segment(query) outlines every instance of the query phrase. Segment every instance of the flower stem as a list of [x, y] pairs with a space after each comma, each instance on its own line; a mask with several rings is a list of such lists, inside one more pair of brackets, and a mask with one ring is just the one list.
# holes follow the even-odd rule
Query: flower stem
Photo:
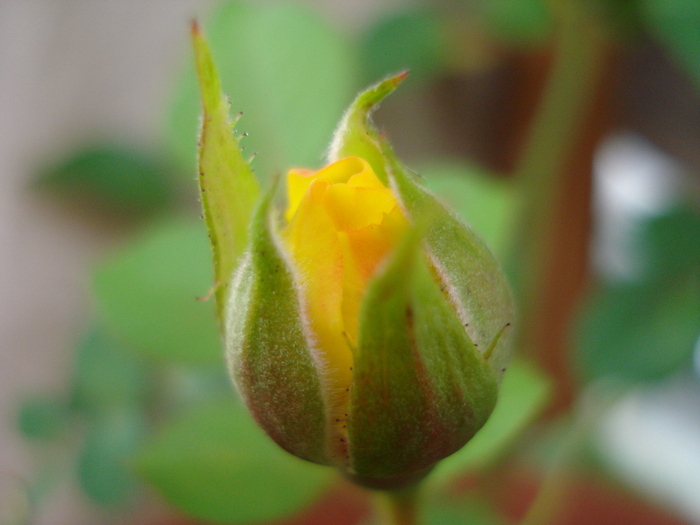
[[[568, 155], [579, 135], [601, 74], [606, 41], [593, 14], [573, 0], [552, 0], [550, 4], [558, 22], [554, 65], [539, 108], [532, 124], [528, 138], [514, 174], [515, 183], [519, 185], [523, 197], [510, 257], [506, 265], [510, 267], [522, 312], [532, 312], [544, 275], [544, 259], [549, 230], [552, 226], [552, 213], [561, 189], [561, 173]], [[527, 319], [522, 319], [522, 325], [527, 325]]]
[[379, 518], [380, 525], [419, 525], [418, 509], [419, 507], [418, 502], [419, 482], [405, 489], [394, 491], [381, 491], [376, 494], [376, 503], [375, 507]]

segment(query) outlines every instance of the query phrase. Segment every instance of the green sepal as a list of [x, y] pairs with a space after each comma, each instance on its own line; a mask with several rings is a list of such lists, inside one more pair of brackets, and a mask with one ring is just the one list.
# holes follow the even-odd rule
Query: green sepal
[[367, 159], [383, 182], [392, 186], [410, 219], [428, 224], [424, 241], [430, 255], [430, 261], [470, 338], [489, 361], [492, 367], [500, 377], [510, 358], [514, 336], [515, 307], [510, 287], [500, 266], [487, 246], [474, 231], [419, 184], [415, 180], [399, 162], [388, 142], [373, 127], [369, 117], [380, 101], [396, 88], [407, 74], [403, 73], [380, 82], [359, 95], [343, 117], [333, 140], [329, 156], [331, 161], [348, 156], [359, 156]]
[[386, 78], [358, 95], [343, 116], [336, 130], [327, 156], [330, 164], [346, 157], [355, 156], [363, 158], [370, 164], [379, 178], [385, 184], [389, 183], [382, 152], [379, 146], [379, 135], [370, 123], [371, 114], [385, 97], [394, 91], [399, 84], [406, 78], [408, 72], [405, 71], [396, 75]]
[[321, 464], [329, 464], [326, 453], [326, 412], [319, 376], [305, 334], [297, 289], [292, 273], [271, 229], [270, 208], [274, 193], [274, 187], [263, 198], [252, 220], [249, 246], [231, 283], [226, 318], [224, 337], [230, 373], [237, 388], [252, 415], [269, 436], [284, 449], [299, 457]]
[[471, 341], [427, 266], [421, 247], [421, 237], [414, 226], [409, 232], [383, 269], [371, 282], [361, 305], [359, 339], [354, 361], [348, 427], [352, 469], [351, 476], [357, 482], [376, 488], [397, 488], [412, 482], [431, 469], [436, 462], [461, 448], [483, 425], [495, 406], [498, 388], [496, 375]]
[[500, 378], [505, 369], [512, 353], [514, 331], [511, 325], [515, 322], [515, 304], [509, 284], [499, 264], [485, 242], [453, 212], [444, 206], [415, 180], [400, 163], [387, 143], [380, 141], [392, 186], [409, 218], [423, 221], [427, 224], [424, 240], [433, 267], [462, 324], [472, 340]]
[[248, 225], [260, 193], [259, 184], [249, 164], [242, 156], [238, 138], [233, 135], [233, 124], [229, 115], [229, 100], [222, 93], [220, 79], [209, 48], [196, 23], [192, 27], [192, 39], [201, 94], [203, 112], [198, 151], [198, 165], [201, 202], [213, 252], [217, 309], [218, 317], [222, 320], [229, 278], [233, 271], [248, 242]]

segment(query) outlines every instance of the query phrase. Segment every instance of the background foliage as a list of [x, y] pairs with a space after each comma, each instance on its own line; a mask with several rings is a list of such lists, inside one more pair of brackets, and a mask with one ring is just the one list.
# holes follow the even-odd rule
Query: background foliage
[[[137, 234], [103, 258], [92, 276], [96, 312], [75, 347], [72, 382], [67, 394], [40, 393], [27, 399], [18, 411], [18, 428], [40, 457], [54, 458], [57, 449], [74, 465], [81, 488], [92, 501], [116, 512], [139, 504], [147, 483], [180, 511], [205, 522], [250, 523], [274, 520], [302, 511], [337, 481], [331, 471], [307, 464], [278, 450], [264, 437], [241, 407], [226, 378], [212, 302], [202, 301], [212, 284], [210, 253], [198, 213], [193, 181], [199, 102], [189, 58], [166, 108], [166, 147], [149, 153], [122, 143], [91, 144], [40, 170], [35, 187], [136, 226]], [[561, 15], [543, 0], [403, 3], [352, 35], [344, 34], [313, 10], [295, 2], [250, 2], [235, 0], [218, 4], [204, 25], [234, 111], [245, 110], [237, 125], [259, 177], [264, 180], [292, 166], [318, 167], [336, 121], [357, 90], [389, 73], [409, 68], [412, 76], [403, 92], [387, 103], [385, 118], [399, 150], [430, 187], [481, 233], [504, 263], [512, 256], [512, 242], [523, 212], [524, 187], [517, 176], [517, 161], [505, 169], [485, 153], [469, 157], [429, 135], [432, 129], [461, 130], [439, 110], [428, 114], [416, 100], [429, 100], [457, 80], [501, 68], [505, 57], [548, 52], [560, 38]], [[690, 369], [700, 330], [700, 215], [697, 196], [689, 192], [669, 209], [638, 224], [631, 240], [644, 269], [630, 280], [594, 274], [571, 321], [571, 388], [578, 392], [601, 379], [614, 380], [625, 387], [653, 384]], [[440, 464], [432, 478], [427, 523], [503, 523], [505, 518], [479, 489], [456, 497], [454, 486], [466, 478], [488, 479], [510, 458], [523, 455], [524, 443], [567, 434], [555, 431], [577, 415], [575, 403], [559, 409], [535, 432], [531, 427], [559, 387], [561, 378], [552, 378], [535, 364], [538, 354], [528, 339], [506, 377], [499, 403], [491, 420], [468, 446]], [[602, 33], [610, 54], [632, 49], [651, 38], [697, 87], [700, 80], [700, 7], [692, 0], [599, 1], [586, 14], [587, 30]], [[52, 486], [63, 481], [49, 458], [28, 488], [30, 500], [38, 506]], [[496, 151], [505, 143], [494, 139], [489, 146]], [[555, 186], [558, 174], [555, 169], [549, 182]], [[463, 116], [459, 107], [446, 109]]]

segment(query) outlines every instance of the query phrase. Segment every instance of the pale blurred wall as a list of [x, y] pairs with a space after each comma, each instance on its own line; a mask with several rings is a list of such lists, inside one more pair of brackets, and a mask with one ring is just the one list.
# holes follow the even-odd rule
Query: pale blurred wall
[[[40, 160], [62, 153], [96, 135], [128, 136], [132, 140], [153, 143], [158, 136], [164, 93], [178, 63], [178, 54], [185, 52], [186, 21], [208, 3], [194, 0], [143, 1], [37, 0], [1, 0], [0, 7], [0, 245], [0, 346], [2, 353], [0, 372], [0, 503], [7, 505], [17, 481], [31, 474], [29, 448], [19, 439], [14, 426], [15, 411], [22, 396], [38, 390], [55, 391], [66, 387], [70, 366], [70, 351], [89, 314], [89, 270], [99, 252], [111, 239], [101, 228], [82, 222], [25, 189]], [[72, 488], [67, 486], [41, 519], [45, 524], [95, 523], [95, 518], [71, 496]]]
[[[188, 55], [187, 20], [205, 14], [212, 0], [0, 0], [0, 352], [0, 511], [14, 488], [31, 470], [29, 448], [18, 438], [14, 423], [17, 404], [24, 395], [39, 390], [54, 391], [66, 388], [70, 366], [70, 351], [89, 316], [89, 270], [103, 249], [115, 240], [105, 225], [96, 225], [68, 215], [60, 207], [27, 191], [27, 185], [41, 160], [58, 154], [93, 137], [123, 137], [153, 145], [159, 139], [169, 84]], [[386, 10], [399, 1], [309, 1], [351, 31], [379, 9]], [[98, 523], [73, 489], [66, 487], [39, 520], [50, 525]]]

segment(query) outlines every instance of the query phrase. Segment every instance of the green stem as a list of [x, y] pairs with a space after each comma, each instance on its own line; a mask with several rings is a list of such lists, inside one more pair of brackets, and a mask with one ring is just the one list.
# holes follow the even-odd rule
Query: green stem
[[544, 273], [543, 269], [554, 206], [559, 196], [561, 174], [568, 156], [577, 139], [600, 77], [605, 41], [596, 23], [581, 3], [574, 0], [552, 0], [550, 4], [558, 22], [554, 64], [541, 102], [534, 119], [522, 154], [518, 161], [514, 178], [520, 189], [522, 201], [508, 265], [523, 313], [532, 312], [537, 301]]
[[419, 525], [418, 503], [419, 497], [419, 483], [398, 491], [381, 491], [376, 494], [376, 507], [377, 513], [380, 519], [379, 523], [382, 525]]

